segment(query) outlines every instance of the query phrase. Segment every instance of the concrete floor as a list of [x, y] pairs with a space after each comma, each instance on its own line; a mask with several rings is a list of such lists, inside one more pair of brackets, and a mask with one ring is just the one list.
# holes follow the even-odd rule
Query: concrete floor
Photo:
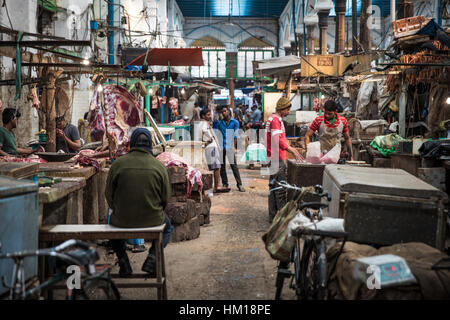
[[[234, 179], [230, 170], [228, 170], [229, 181], [232, 191], [226, 194], [214, 195], [212, 201], [210, 224], [201, 227], [200, 237], [194, 240], [175, 243], [169, 243], [165, 250], [168, 294], [168, 299], [213, 300], [244, 300], [253, 299], [270, 300], [274, 299], [277, 261], [273, 260], [266, 251], [261, 237], [269, 227], [267, 202], [268, 184], [268, 175], [262, 175], [259, 169], [252, 170], [240, 169], [241, 175], [246, 192], [242, 193], [237, 191]], [[122, 299], [156, 299], [156, 289], [121, 289]], [[146, 257], [146, 253], [134, 253], [128, 252], [134, 272], [139, 272], [143, 262]], [[102, 260], [112, 264], [116, 261], [115, 255], [105, 254], [105, 250], [100, 246]], [[286, 283], [283, 299], [295, 299], [293, 291], [288, 289]], [[113, 272], [118, 272], [118, 266], [114, 266]]]

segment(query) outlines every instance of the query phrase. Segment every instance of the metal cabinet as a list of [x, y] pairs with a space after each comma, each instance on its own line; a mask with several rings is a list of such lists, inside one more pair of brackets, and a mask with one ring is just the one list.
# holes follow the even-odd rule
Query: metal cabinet
[[[0, 176], [0, 240], [2, 244], [2, 252], [5, 253], [26, 250], [38, 250], [38, 217], [39, 213], [38, 198], [38, 185], [32, 181], [28, 180], [20, 180], [4, 176]], [[8, 284], [11, 281], [13, 266], [12, 260], [1, 259], [0, 262], [0, 279], [4, 276]], [[27, 279], [37, 275], [37, 258], [31, 257], [25, 260], [25, 275]], [[0, 281], [0, 295], [8, 291]]]
[[448, 195], [401, 169], [373, 168], [332, 165], [327, 165], [324, 170], [323, 187], [331, 193], [332, 199], [328, 209], [323, 212], [325, 216], [344, 218], [344, 228], [349, 234], [349, 240], [354, 242], [384, 245], [406, 242], [422, 242], [442, 250], [444, 245], [445, 237], [445, 219], [443, 209], [443, 202]]

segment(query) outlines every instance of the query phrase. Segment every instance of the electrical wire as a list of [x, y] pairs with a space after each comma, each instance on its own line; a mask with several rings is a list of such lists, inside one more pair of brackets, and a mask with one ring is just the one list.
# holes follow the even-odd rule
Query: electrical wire
[[3, 7], [5, 7], [7, 15], [10, 25], [11, 29], [14, 29], [11, 21], [8, 9], [6, 0], [3, 0], [2, 8]]

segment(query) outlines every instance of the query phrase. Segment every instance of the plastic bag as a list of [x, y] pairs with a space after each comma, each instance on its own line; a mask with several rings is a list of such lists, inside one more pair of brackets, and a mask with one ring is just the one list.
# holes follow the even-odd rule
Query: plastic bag
[[340, 158], [341, 150], [341, 145], [342, 144], [338, 143], [326, 154], [320, 159], [321, 164], [322, 163], [329, 164], [334, 164], [338, 162]]
[[307, 145], [306, 162], [314, 164], [320, 164], [321, 162], [321, 151], [320, 142], [318, 141], [310, 143]]

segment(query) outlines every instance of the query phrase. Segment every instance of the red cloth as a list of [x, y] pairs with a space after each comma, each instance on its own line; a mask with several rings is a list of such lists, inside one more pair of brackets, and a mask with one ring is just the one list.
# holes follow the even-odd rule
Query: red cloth
[[146, 55], [147, 54], [147, 64], [152, 65], [171, 66], [203, 66], [202, 48], [153, 48], [149, 50], [148, 54], [146, 52], [141, 55], [130, 62], [127, 66], [132, 65], [143, 65]]
[[329, 121], [325, 119], [325, 116], [323, 115], [315, 118], [311, 124], [309, 128], [311, 130], [315, 132], [316, 131], [318, 132], [322, 123], [323, 121], [325, 125], [325, 126], [329, 128], [334, 128], [338, 126], [342, 121], [343, 125], [343, 129], [342, 133], [344, 134], [348, 132], [349, 131], [348, 126], [348, 122], [346, 118], [341, 116], [337, 113], [337, 118], [333, 124], [332, 126]]
[[[274, 152], [274, 156], [278, 151], [278, 160], [286, 160], [286, 150], [289, 146], [286, 139], [285, 130], [283, 122], [281, 118], [278, 114], [274, 113], [267, 119], [266, 125], [266, 141], [267, 155], [270, 159], [272, 156], [272, 148]], [[272, 141], [273, 140], [274, 144], [272, 147]], [[272, 158], [276, 160], [276, 157]]]

